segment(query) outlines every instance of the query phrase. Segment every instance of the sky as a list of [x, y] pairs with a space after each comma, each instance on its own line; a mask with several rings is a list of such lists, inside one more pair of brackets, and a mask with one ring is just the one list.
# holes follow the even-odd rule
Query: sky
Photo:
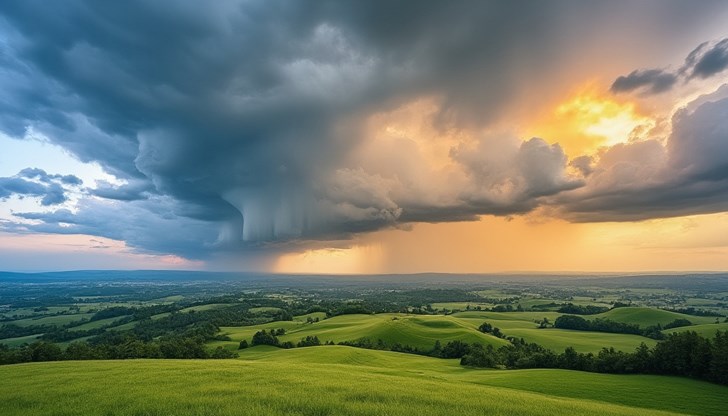
[[728, 4], [723, 1], [372, 1], [301, 1], [253, 0], [121, 2], [8, 0], [0, 6], [0, 220], [0, 270], [21, 271], [96, 269], [179, 269], [308, 273], [416, 273], [728, 271]]

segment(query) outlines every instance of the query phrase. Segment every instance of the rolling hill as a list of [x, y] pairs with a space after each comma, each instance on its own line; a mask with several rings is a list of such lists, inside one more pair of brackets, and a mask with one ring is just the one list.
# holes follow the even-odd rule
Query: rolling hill
[[559, 370], [477, 370], [460, 367], [455, 360], [445, 360], [388, 352], [329, 346], [287, 350], [259, 347], [246, 350], [239, 360], [141, 360], [32, 363], [0, 367], [0, 377], [14, 382], [0, 384], [0, 401], [5, 416], [54, 414], [115, 415], [258, 415], [432, 415], [455, 414], [511, 415], [667, 415], [682, 414], [721, 415], [724, 409], [723, 399], [728, 393], [728, 387], [672, 377], [603, 375]]
[[215, 342], [212, 346], [224, 345], [228, 348], [237, 348], [238, 342], [244, 339], [251, 341], [254, 333], [262, 329], [284, 328], [287, 334], [279, 337], [280, 342], [290, 341], [295, 343], [307, 336], [317, 336], [322, 343], [329, 341], [335, 342], [352, 341], [367, 338], [375, 342], [380, 339], [388, 345], [396, 343], [412, 346], [424, 351], [430, 350], [438, 339], [443, 344], [455, 340], [459, 340], [470, 343], [479, 343], [496, 347], [507, 344], [507, 341], [479, 332], [475, 324], [449, 316], [431, 315], [379, 314], [375, 315], [342, 315], [312, 323], [300, 321], [282, 321], [247, 327], [222, 327], [221, 333], [229, 336], [234, 342]]

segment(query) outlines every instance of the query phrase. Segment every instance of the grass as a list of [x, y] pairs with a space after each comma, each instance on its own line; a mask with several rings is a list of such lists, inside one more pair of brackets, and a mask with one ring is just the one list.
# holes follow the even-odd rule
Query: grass
[[240, 340], [246, 340], [250, 343], [253, 335], [256, 331], [282, 328], [286, 330], [286, 335], [279, 337], [280, 342], [290, 341], [294, 343], [307, 336], [317, 336], [321, 342], [332, 341], [336, 343], [344, 341], [353, 341], [366, 337], [374, 341], [381, 339], [388, 344], [398, 343], [413, 346], [425, 351], [431, 349], [437, 339], [443, 344], [456, 339], [471, 343], [491, 344], [495, 346], [506, 345], [506, 341], [482, 333], [477, 330], [479, 325], [486, 321], [501, 329], [504, 334], [521, 338], [559, 352], [570, 346], [581, 352], [597, 352], [604, 347], [613, 347], [619, 350], [631, 352], [643, 342], [648, 345], [654, 345], [656, 341], [637, 335], [565, 330], [552, 328], [539, 329], [534, 321], [548, 318], [552, 323], [560, 314], [553, 312], [512, 312], [504, 313], [469, 311], [446, 316], [440, 315], [414, 315], [392, 314], [364, 315], [345, 315], [331, 318], [312, 324], [307, 324], [302, 320], [272, 322], [261, 325], [241, 327], [221, 327], [221, 334], [229, 336], [232, 341], [216, 341], [208, 344], [212, 347], [222, 346], [231, 350], [236, 349]]
[[192, 311], [198, 312], [223, 308], [233, 306], [233, 304], [226, 304], [214, 303], [212, 304], [207, 304], [195, 306], [188, 307], [180, 310], [180, 313], [184, 313]]
[[312, 324], [296, 321], [284, 321], [246, 327], [225, 327], [220, 329], [222, 333], [229, 336], [234, 341], [213, 343], [212, 346], [222, 345], [228, 348], [236, 348], [239, 341], [245, 339], [250, 342], [254, 333], [262, 329], [284, 328], [287, 332], [278, 338], [281, 342], [290, 341], [294, 343], [307, 336], [317, 336], [321, 342], [332, 341], [336, 343], [346, 341], [355, 341], [366, 337], [375, 342], [380, 339], [389, 345], [396, 343], [412, 346], [425, 351], [431, 349], [438, 340], [443, 344], [455, 340], [494, 346], [506, 345], [507, 341], [479, 332], [475, 324], [449, 316], [432, 315], [378, 314], [376, 315], [345, 315], [334, 317]]
[[675, 328], [661, 331], [666, 334], [668, 333], [679, 332], [692, 331], [696, 332], [700, 335], [707, 338], [714, 338], [716, 331], [728, 331], [728, 323], [722, 322], [717, 324], [706, 324]]
[[32, 318], [22, 319], [9, 322], [8, 323], [20, 326], [43, 325], [65, 325], [73, 322], [91, 319], [89, 318], [95, 314], [91, 313], [82, 313], [80, 314], [62, 315], [48, 316]]
[[1, 339], [0, 344], [4, 344], [10, 347], [17, 347], [27, 343], [29, 344], [37, 340], [42, 334], [34, 334], [32, 335], [20, 337]]
[[645, 327], [658, 324], [663, 325], [667, 324], [677, 319], [686, 319], [695, 324], [703, 324], [714, 323], [715, 317], [704, 317], [688, 315], [659, 309], [644, 307], [624, 307], [622, 308], [617, 308], [601, 314], [586, 316], [587, 319], [604, 318], [619, 322], [635, 324]]
[[324, 312], [313, 312], [311, 313], [302, 315], [294, 316], [294, 321], [305, 322], [306, 322], [307, 318], [316, 319], [322, 320], [326, 319], [326, 313]]
[[684, 414], [724, 415], [723, 399], [728, 393], [728, 388], [692, 380], [666, 377], [605, 375], [556, 370], [493, 371], [463, 368], [454, 360], [445, 360], [388, 352], [332, 346], [285, 350], [257, 347], [246, 350], [239, 360], [147, 360], [32, 363], [0, 367], [0, 378], [12, 381], [0, 384], [0, 401], [5, 416], [28, 415], [196, 415], [437, 415], [460, 414], [504, 415], [668, 415], [670, 410]]
[[113, 323], [118, 321], [129, 316], [130, 315], [124, 316], [114, 317], [92, 321], [70, 328], [70, 330], [78, 331], [79, 330], [89, 330], [98, 328], [113, 324]]
[[561, 314], [554, 312], [463, 312], [452, 315], [462, 320], [470, 322], [474, 325], [480, 325], [484, 320], [501, 329], [504, 334], [524, 339], [528, 342], [533, 342], [555, 351], [560, 352], [570, 346], [580, 352], [597, 352], [604, 347], [613, 347], [618, 350], [631, 352], [643, 342], [648, 345], [654, 345], [656, 341], [637, 335], [582, 331], [577, 331], [554, 328], [539, 329], [534, 321], [546, 318], [552, 323]]
[[276, 307], [255, 307], [249, 309], [249, 312], [254, 314], [258, 314], [276, 312], [281, 311], [281, 309]]
[[70, 310], [70, 308], [66, 306], [51, 306], [47, 307], [47, 311], [36, 312], [34, 308], [22, 308], [10, 309], [5, 312], [1, 313], [0, 312], [0, 316], [10, 318], [17, 317], [22, 319], [22, 317], [34, 315], [48, 315], [57, 313], [62, 312], [66, 312]]
[[431, 305], [433, 309], [438, 310], [442, 310], [446, 309], [451, 311], [456, 310], [465, 311], [469, 305], [471, 309], [475, 309], [478, 305], [482, 308], [490, 308], [496, 305], [488, 303], [472, 302], [440, 302], [438, 303], [434, 303]]

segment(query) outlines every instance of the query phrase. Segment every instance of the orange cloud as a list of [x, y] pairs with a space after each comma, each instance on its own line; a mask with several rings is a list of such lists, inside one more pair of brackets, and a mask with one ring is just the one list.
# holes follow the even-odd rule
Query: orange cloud
[[639, 138], [655, 126], [656, 120], [642, 113], [635, 103], [628, 101], [622, 101], [612, 96], [601, 93], [594, 87], [588, 86], [583, 88], [535, 120], [526, 130], [526, 135], [540, 137], [552, 143], [559, 143], [570, 157], [594, 153], [598, 148], [627, 142]]

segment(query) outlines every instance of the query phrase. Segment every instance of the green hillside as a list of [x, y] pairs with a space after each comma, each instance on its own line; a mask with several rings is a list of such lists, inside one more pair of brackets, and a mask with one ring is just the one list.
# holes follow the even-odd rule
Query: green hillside
[[645, 307], [623, 307], [610, 310], [604, 313], [584, 317], [588, 319], [603, 318], [619, 322], [634, 324], [644, 327], [658, 324], [663, 325], [667, 324], [677, 319], [686, 319], [695, 324], [706, 324], [715, 322], [715, 317], [705, 317], [689, 315], [658, 309]]
[[692, 331], [696, 332], [703, 337], [710, 338], [714, 337], [717, 331], [728, 331], [728, 323], [722, 322], [717, 324], [708, 324], [696, 325], [685, 327], [675, 328], [661, 331], [666, 334], [676, 332]]
[[604, 347], [613, 347], [618, 350], [631, 352], [642, 343], [652, 346], [656, 341], [642, 336], [627, 334], [623, 334], [569, 330], [554, 328], [539, 328], [535, 322], [547, 317], [551, 323], [561, 314], [554, 312], [464, 312], [451, 315], [476, 326], [486, 321], [501, 329], [505, 335], [524, 339], [528, 342], [536, 343], [553, 350], [559, 352], [570, 346], [580, 352], [597, 352]]
[[262, 329], [284, 328], [287, 332], [278, 338], [281, 342], [290, 341], [294, 343], [307, 336], [317, 336], [322, 343], [329, 341], [337, 342], [354, 341], [364, 338], [368, 338], [373, 341], [380, 339], [389, 345], [396, 343], [416, 347], [422, 350], [430, 350], [438, 339], [443, 345], [449, 341], [458, 340], [470, 343], [490, 344], [496, 347], [507, 344], [507, 341], [479, 332], [475, 324], [449, 316], [431, 315], [379, 314], [375, 315], [343, 315], [313, 323], [307, 323], [300, 321], [284, 321], [246, 327], [222, 327], [221, 333], [229, 336], [234, 342], [216, 342], [213, 346], [222, 345], [229, 347], [237, 347], [237, 343], [244, 339], [250, 342], [254, 333]]
[[239, 360], [145, 360], [33, 363], [0, 367], [0, 378], [14, 382], [0, 384], [0, 398], [4, 415], [201, 415], [452, 415], [471, 414], [494, 415], [651, 415], [685, 414], [718, 415], [724, 410], [723, 398], [728, 395], [728, 388], [692, 380], [668, 377], [604, 375], [557, 370], [533, 370], [503, 371], [467, 369], [458, 365], [456, 360], [445, 360], [388, 352], [333, 346], [286, 350], [256, 347], [245, 351]]

